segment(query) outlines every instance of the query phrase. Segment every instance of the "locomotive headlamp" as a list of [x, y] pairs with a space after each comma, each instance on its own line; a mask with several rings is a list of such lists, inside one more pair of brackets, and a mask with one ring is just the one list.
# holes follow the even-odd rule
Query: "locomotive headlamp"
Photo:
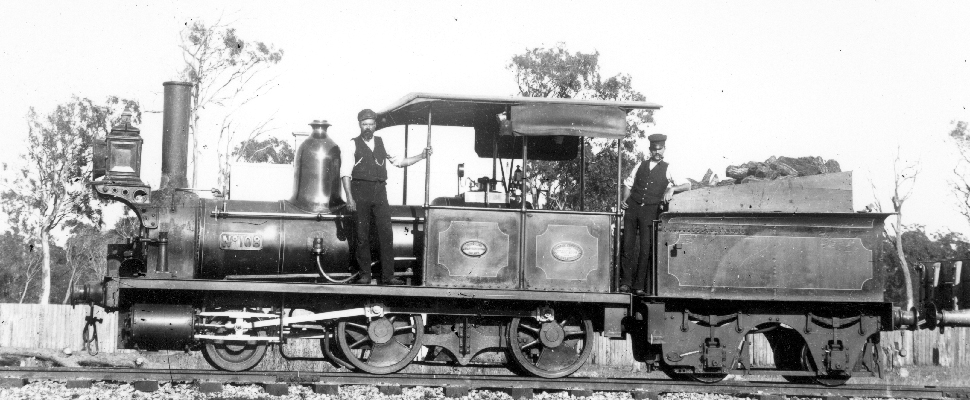
[[140, 165], [143, 140], [140, 136], [140, 130], [131, 124], [131, 113], [125, 111], [118, 124], [115, 125], [107, 136], [104, 145], [99, 146], [95, 149], [94, 166], [94, 178], [105, 176], [107, 181], [118, 183], [132, 183], [143, 185], [140, 179]]
[[94, 150], [93, 169], [93, 179], [105, 178], [92, 184], [99, 196], [115, 199], [125, 202], [142, 204], [150, 202], [150, 189], [140, 178], [140, 165], [143, 140], [140, 136], [140, 130], [131, 124], [131, 113], [125, 112], [118, 123], [113, 127], [103, 143], [97, 143]]

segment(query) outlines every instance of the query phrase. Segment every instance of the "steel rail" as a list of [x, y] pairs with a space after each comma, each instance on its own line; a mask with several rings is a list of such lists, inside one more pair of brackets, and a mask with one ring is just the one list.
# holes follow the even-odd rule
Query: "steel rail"
[[823, 387], [818, 385], [752, 381], [708, 384], [686, 381], [673, 381], [664, 379], [567, 377], [553, 380], [529, 377], [498, 375], [399, 374], [383, 375], [343, 372], [252, 371], [246, 372], [230, 372], [207, 370], [163, 370], [99, 368], [44, 368], [0, 367], [0, 377], [34, 380], [89, 380], [123, 382], [152, 380], [160, 382], [210, 382], [244, 384], [286, 383], [295, 385], [304, 384], [391, 386], [412, 387], [458, 387], [470, 389], [530, 389], [535, 392], [579, 390], [613, 392], [693, 393], [771, 395], [818, 397], [825, 396], [944, 399], [970, 397], [970, 388], [923, 386], [906, 386], [867, 384], [836, 387]]

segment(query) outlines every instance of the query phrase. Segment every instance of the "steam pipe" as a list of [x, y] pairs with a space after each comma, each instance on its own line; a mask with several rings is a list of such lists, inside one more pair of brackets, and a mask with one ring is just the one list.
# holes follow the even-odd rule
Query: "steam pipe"
[[156, 272], [163, 273], [168, 273], [169, 271], [168, 258], [167, 249], [169, 241], [168, 236], [168, 232], [159, 232], [157, 241], [158, 251], [157, 264], [156, 268]]
[[187, 173], [188, 135], [190, 114], [191, 94], [194, 84], [187, 82], [163, 82], [164, 92], [163, 121], [162, 154], [162, 172], [160, 184], [160, 189], [171, 188], [184, 188], [188, 186]]
[[955, 327], [970, 327], [970, 310], [949, 311], [943, 310], [938, 313], [938, 326]]

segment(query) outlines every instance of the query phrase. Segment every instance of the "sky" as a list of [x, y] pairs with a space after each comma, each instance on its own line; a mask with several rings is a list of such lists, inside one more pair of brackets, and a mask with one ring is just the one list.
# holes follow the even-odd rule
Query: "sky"
[[[495, 2], [246, 2], [0, 2], [0, 75], [4, 78], [0, 107], [0, 160], [14, 160], [23, 150], [28, 108], [46, 111], [76, 95], [100, 101], [112, 95], [135, 99], [149, 112], [162, 110], [162, 82], [178, 79], [184, 63], [179, 46], [181, 30], [194, 21], [229, 23], [243, 39], [264, 41], [284, 50], [283, 61], [272, 69], [273, 89], [246, 107], [245, 115], [254, 121], [272, 118], [270, 134], [291, 140], [291, 132], [307, 132], [313, 119], [328, 119], [332, 136], [340, 142], [357, 135], [356, 112], [363, 108], [381, 109], [412, 91], [486, 95], [511, 95], [517, 92], [512, 73], [506, 67], [511, 57], [530, 48], [563, 45], [572, 52], [600, 52], [601, 75], [630, 74], [634, 88], [662, 106], [647, 132], [668, 134], [666, 158], [684, 175], [699, 180], [709, 168], [723, 178], [726, 166], [778, 156], [818, 156], [839, 161], [843, 171], [853, 171], [855, 209], [877, 200], [890, 210], [894, 162], [921, 165], [915, 188], [904, 209], [904, 224], [923, 224], [930, 230], [954, 230], [970, 236], [970, 225], [959, 213], [950, 185], [957, 156], [947, 136], [954, 120], [970, 121], [970, 2], [825, 1], [747, 2], [579, 2], [575, 1]], [[432, 196], [455, 194], [455, 164], [469, 161], [468, 177], [489, 175], [490, 165], [470, 161], [469, 131], [433, 129]], [[154, 186], [158, 184], [161, 134], [160, 114], [148, 112], [140, 126], [145, 142], [143, 178]], [[424, 163], [408, 169], [411, 188], [423, 187]], [[198, 187], [215, 187], [211, 162]], [[400, 131], [377, 133], [400, 149]], [[412, 129], [410, 143], [423, 143], [427, 128]], [[393, 173], [392, 202], [400, 196], [400, 172]], [[214, 117], [200, 131], [211, 139]], [[412, 191], [408, 202], [421, 204], [420, 194]]]

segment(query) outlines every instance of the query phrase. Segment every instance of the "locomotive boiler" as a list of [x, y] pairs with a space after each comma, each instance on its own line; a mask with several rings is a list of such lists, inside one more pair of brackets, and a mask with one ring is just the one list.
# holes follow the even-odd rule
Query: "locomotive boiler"
[[[730, 374], [776, 374], [792, 381], [838, 385], [858, 374], [879, 374], [879, 331], [968, 325], [969, 292], [960, 283], [967, 273], [951, 265], [934, 266], [936, 280], [913, 307], [895, 307], [885, 300], [886, 271], [878, 261], [885, 214], [852, 212], [850, 180], [839, 174], [681, 193], [654, 225], [653, 267], [645, 296], [616, 292], [619, 253], [620, 191], [611, 210], [548, 210], [524, 200], [528, 179], [482, 177], [479, 189], [448, 198], [430, 199], [430, 167], [425, 170], [424, 205], [391, 205], [394, 236], [394, 271], [408, 286], [346, 285], [353, 277], [352, 224], [339, 192], [340, 147], [328, 137], [326, 120], [312, 121], [312, 134], [299, 146], [294, 167], [294, 189], [287, 200], [247, 201], [200, 197], [185, 179], [190, 84], [167, 81], [164, 101], [162, 180], [157, 190], [140, 181], [141, 131], [126, 122], [115, 127], [97, 152], [93, 188], [104, 199], [123, 202], [140, 217], [140, 234], [108, 249], [108, 271], [103, 280], [75, 289], [74, 301], [94, 304], [119, 313], [121, 347], [143, 349], [200, 349], [213, 367], [231, 371], [251, 370], [273, 346], [286, 358], [284, 343], [299, 340], [318, 341], [325, 362], [378, 375], [396, 372], [415, 361], [467, 365], [486, 352], [503, 352], [510, 370], [545, 378], [569, 376], [587, 362], [597, 339], [630, 337], [635, 359], [674, 378], [714, 382]], [[432, 126], [466, 127], [474, 131], [473, 149], [480, 158], [517, 160], [528, 178], [530, 161], [585, 161], [586, 138], [604, 138], [621, 153], [630, 111], [660, 109], [651, 102], [472, 96], [413, 93], [378, 113], [378, 129], [402, 125], [428, 125], [428, 146], [432, 143]], [[775, 353], [775, 368], [757, 370], [749, 364], [751, 334], [764, 334]], [[622, 157], [617, 157], [615, 183], [622, 181]]]

